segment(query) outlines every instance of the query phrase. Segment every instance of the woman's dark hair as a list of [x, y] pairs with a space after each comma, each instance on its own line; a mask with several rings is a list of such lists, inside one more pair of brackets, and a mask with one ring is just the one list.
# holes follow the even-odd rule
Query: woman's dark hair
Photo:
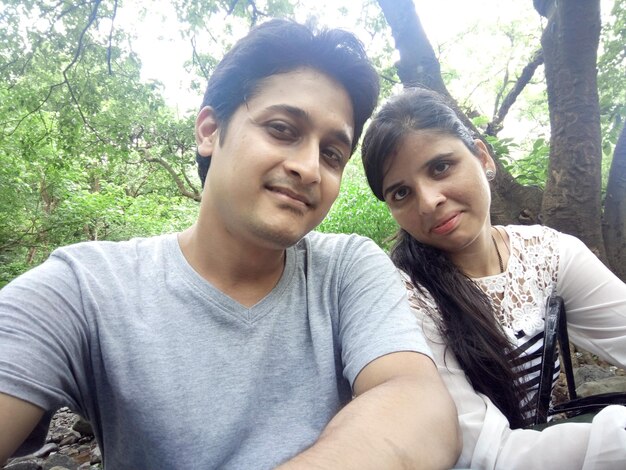
[[[237, 108], [256, 94], [263, 79], [273, 75], [289, 72], [301, 67], [310, 67], [327, 75], [343, 86], [349, 97], [353, 108], [354, 134], [351, 151], [355, 151], [365, 123], [376, 107], [379, 91], [379, 79], [376, 71], [366, 55], [363, 45], [352, 33], [339, 29], [324, 29], [316, 33], [304, 25], [285, 19], [273, 19], [255, 27], [226, 53], [213, 72], [208, 82], [201, 107], [212, 106], [222, 129], [220, 139], [224, 136], [230, 119]], [[200, 177], [203, 184], [211, 159], [197, 156]]]
[[[440, 320], [435, 319], [448, 348], [452, 350], [475, 390], [488, 396], [508, 419], [512, 428], [518, 428], [525, 424], [521, 406], [524, 390], [514, 369], [518, 361], [514, 349], [499, 323], [489, 297], [449, 259], [443, 251], [419, 242], [401, 228], [396, 236], [390, 255], [396, 266], [407, 273], [418, 290], [430, 292], [441, 314]], [[417, 88], [407, 90], [386, 103], [370, 124], [364, 137], [362, 148], [362, 159], [369, 185], [378, 199], [383, 200], [382, 185], [386, 160], [394, 156], [405, 135], [418, 130], [430, 130], [459, 138], [474, 155], [478, 154], [471, 134], [452, 108], [441, 95], [429, 90]]]

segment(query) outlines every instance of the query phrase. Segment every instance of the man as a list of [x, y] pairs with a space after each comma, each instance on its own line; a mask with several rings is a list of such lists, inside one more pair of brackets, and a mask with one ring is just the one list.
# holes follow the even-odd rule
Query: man
[[335, 30], [313, 35], [306, 27], [276, 19], [257, 27], [228, 52], [211, 77], [196, 124], [197, 151], [205, 188], [197, 222], [183, 233], [117, 243], [84, 243], [56, 250], [44, 264], [14, 281], [0, 292], [0, 462], [21, 446], [20, 453], [40, 444], [53, 411], [65, 404], [91, 420], [107, 468], [159, 469], [184, 468], [320, 468], [433, 468], [453, 465], [459, 452], [455, 409], [429, 357], [420, 332], [407, 308], [404, 289], [386, 256], [370, 241], [356, 236], [308, 233], [322, 221], [338, 194], [343, 169], [377, 100], [378, 80], [359, 43], [351, 34]]

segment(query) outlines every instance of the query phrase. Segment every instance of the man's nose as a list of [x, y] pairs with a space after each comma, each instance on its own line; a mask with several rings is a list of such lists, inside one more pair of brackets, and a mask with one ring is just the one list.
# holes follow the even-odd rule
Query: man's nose
[[319, 183], [321, 179], [320, 168], [320, 154], [319, 145], [312, 142], [308, 144], [299, 147], [285, 160], [285, 167], [289, 174], [296, 176], [305, 184]]

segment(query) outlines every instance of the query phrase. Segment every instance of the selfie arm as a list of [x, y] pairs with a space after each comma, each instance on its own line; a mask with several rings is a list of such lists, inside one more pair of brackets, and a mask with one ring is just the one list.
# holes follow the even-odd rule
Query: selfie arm
[[409, 352], [397, 352], [378, 358], [363, 369], [356, 379], [354, 389], [356, 398], [340, 411], [330, 422], [314, 445], [279, 468], [283, 470], [309, 468], [376, 469], [412, 468], [419, 469], [450, 468], [456, 461], [461, 448], [455, 407], [432, 362], [427, 356]]

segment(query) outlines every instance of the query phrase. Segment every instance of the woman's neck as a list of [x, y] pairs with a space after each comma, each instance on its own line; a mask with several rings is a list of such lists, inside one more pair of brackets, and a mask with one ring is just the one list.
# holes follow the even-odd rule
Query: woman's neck
[[479, 236], [472, 244], [461, 251], [450, 255], [452, 262], [466, 275], [471, 278], [480, 278], [499, 274], [504, 272], [508, 259], [508, 255], [509, 251], [507, 242], [498, 228], [489, 226]]

